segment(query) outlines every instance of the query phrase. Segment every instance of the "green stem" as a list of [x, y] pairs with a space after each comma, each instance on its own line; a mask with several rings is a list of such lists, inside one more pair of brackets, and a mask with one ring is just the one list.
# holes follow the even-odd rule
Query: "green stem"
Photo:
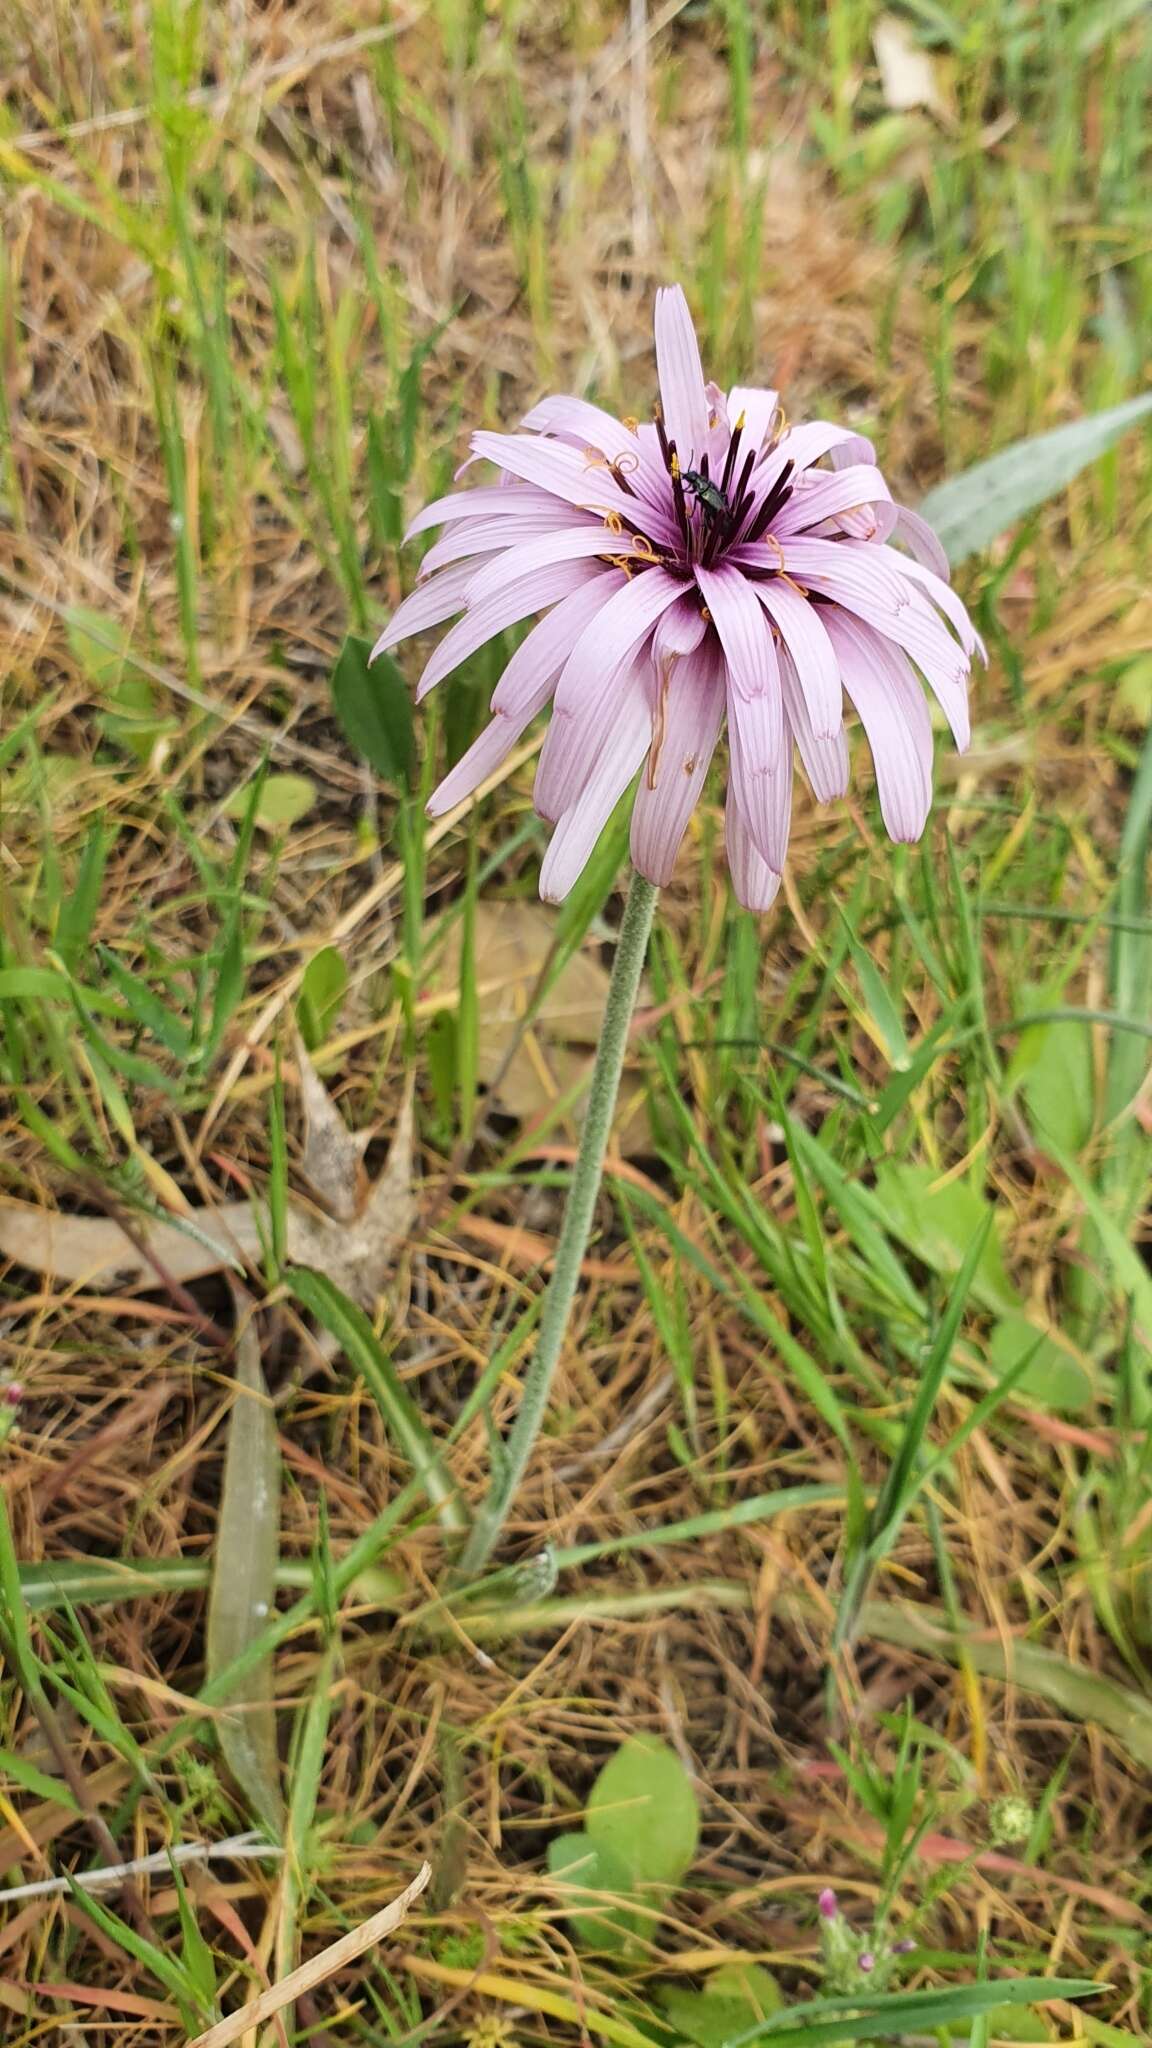
[[544, 1420], [553, 1378], [558, 1364], [587, 1247], [642, 969], [658, 893], [656, 886], [634, 872], [620, 930], [577, 1159], [568, 1194], [551, 1277], [544, 1298], [536, 1350], [525, 1375], [520, 1406], [486, 1499], [459, 1560], [461, 1574], [475, 1574], [484, 1567], [501, 1533]]

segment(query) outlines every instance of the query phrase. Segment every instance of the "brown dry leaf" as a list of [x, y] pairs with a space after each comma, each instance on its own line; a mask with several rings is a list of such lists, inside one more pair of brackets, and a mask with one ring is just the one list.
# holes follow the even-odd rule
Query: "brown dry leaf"
[[318, 1074], [298, 1033], [294, 1055], [299, 1075], [305, 1125], [302, 1165], [305, 1177], [333, 1219], [350, 1222], [362, 1206], [369, 1192], [363, 1165], [365, 1135], [351, 1135], [340, 1112]]
[[[232, 1286], [236, 1314], [235, 1373], [237, 1392], [230, 1414], [207, 1617], [206, 1662], [208, 1680], [216, 1678], [264, 1632], [275, 1602], [280, 1526], [280, 1462], [276, 1419], [263, 1372], [253, 1302], [243, 1289]], [[284, 1823], [277, 1748], [272, 1659], [268, 1656], [252, 1669], [218, 1726], [224, 1760], [259, 1818], [278, 1840]]]
[[[190, 1210], [184, 1223], [152, 1223], [134, 1216], [133, 1225], [156, 1264], [143, 1257], [112, 1218], [73, 1216], [19, 1201], [0, 1199], [0, 1255], [66, 1284], [99, 1287], [159, 1286], [162, 1274], [183, 1284], [223, 1269], [242, 1271], [246, 1263], [259, 1265], [264, 1257], [256, 1204], [246, 1201]], [[402, 1104], [386, 1164], [374, 1184], [361, 1177], [360, 1207], [351, 1216], [326, 1216], [296, 1200], [288, 1202], [286, 1255], [292, 1264], [317, 1267], [358, 1304], [371, 1312], [392, 1270], [396, 1250], [411, 1226], [415, 1208], [412, 1186], [413, 1108], [410, 1088]], [[329, 1125], [325, 1142], [334, 1188], [338, 1182], [337, 1147]], [[313, 1090], [309, 1105], [310, 1131], [326, 1117]], [[319, 1167], [314, 1150], [308, 1176], [315, 1181]], [[345, 1133], [348, 1147], [359, 1149], [355, 1136]], [[331, 1117], [339, 1114], [325, 1095]], [[313, 1070], [315, 1089], [324, 1091]], [[347, 1191], [347, 1172], [339, 1184]]]
[[938, 67], [931, 56], [916, 40], [909, 24], [895, 15], [886, 14], [879, 17], [873, 28], [873, 45], [880, 73], [881, 85], [886, 104], [894, 112], [905, 112], [920, 108], [930, 111], [943, 121], [951, 120], [951, 110]]
[[[529, 1126], [544, 1117], [558, 1099], [590, 1080], [595, 1047], [603, 1018], [609, 979], [604, 967], [589, 952], [577, 952], [558, 975], [528, 1031], [508, 1058], [555, 938], [556, 918], [543, 905], [517, 900], [477, 903], [475, 936], [480, 1023], [479, 1072], [498, 1108]], [[649, 1133], [640, 1093], [640, 1067], [628, 1064], [623, 1078], [615, 1148], [624, 1154], [648, 1149]], [[430, 986], [454, 1003], [459, 979], [462, 932], [458, 923], [451, 933]]]

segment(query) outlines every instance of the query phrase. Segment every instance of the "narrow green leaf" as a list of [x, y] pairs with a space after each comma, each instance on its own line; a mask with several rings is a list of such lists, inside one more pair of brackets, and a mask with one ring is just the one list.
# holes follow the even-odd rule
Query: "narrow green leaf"
[[1152, 413], [1152, 393], [1146, 393], [1120, 405], [1011, 446], [931, 491], [920, 505], [922, 516], [934, 527], [953, 565], [986, 547], [993, 540], [1059, 492], [1090, 463], [1108, 451], [1127, 430]]
[[403, 1450], [445, 1527], [459, 1532], [467, 1523], [451, 1477], [444, 1469], [434, 1441], [366, 1315], [327, 1276], [308, 1268], [294, 1267], [285, 1272], [284, 1281], [294, 1295], [340, 1343], [355, 1370], [363, 1376], [387, 1426]]
[[[243, 1303], [235, 1348], [237, 1393], [230, 1415], [208, 1611], [206, 1671], [209, 1685], [266, 1630], [275, 1599], [280, 1507], [280, 1468], [275, 1415], [269, 1400], [259, 1353], [257, 1330], [250, 1304]], [[271, 1658], [264, 1657], [248, 1677], [244, 1698], [220, 1725], [220, 1741], [225, 1760], [256, 1814], [277, 1839], [282, 1834], [284, 1814], [280, 1790]]]
[[52, 970], [31, 966], [13, 966], [0, 969], [0, 1000], [70, 998], [71, 989], [68, 977]]

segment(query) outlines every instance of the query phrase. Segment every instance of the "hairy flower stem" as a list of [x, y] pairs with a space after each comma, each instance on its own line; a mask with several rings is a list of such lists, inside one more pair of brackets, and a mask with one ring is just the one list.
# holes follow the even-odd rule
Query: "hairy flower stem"
[[524, 1379], [520, 1406], [484, 1503], [464, 1547], [458, 1569], [468, 1576], [482, 1570], [499, 1538], [541, 1428], [568, 1324], [589, 1238], [626, 1051], [628, 1037], [658, 893], [656, 886], [634, 871], [619, 935], [581, 1138], [556, 1249], [554, 1266], [544, 1299], [536, 1348]]

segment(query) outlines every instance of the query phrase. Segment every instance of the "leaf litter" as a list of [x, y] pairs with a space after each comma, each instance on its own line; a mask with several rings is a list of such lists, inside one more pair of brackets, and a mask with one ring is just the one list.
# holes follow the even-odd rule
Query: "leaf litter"
[[[397, 1250], [411, 1227], [415, 1211], [412, 1175], [414, 1117], [411, 1090], [403, 1095], [386, 1162], [376, 1179], [369, 1181], [362, 1159], [372, 1133], [351, 1134], [300, 1043], [296, 1054], [307, 1125], [300, 1168], [323, 1208], [289, 1195], [286, 1220], [287, 1256], [293, 1264], [318, 1267], [361, 1306], [371, 1310], [388, 1281]], [[79, 1216], [6, 1197], [0, 1199], [0, 1255], [64, 1284], [97, 1287], [162, 1286], [162, 1274], [183, 1285], [221, 1271], [239, 1273], [262, 1260], [269, 1224], [255, 1201], [236, 1200], [190, 1208], [184, 1217], [167, 1221], [133, 1214], [132, 1227], [143, 1250], [132, 1244], [114, 1217]]]

